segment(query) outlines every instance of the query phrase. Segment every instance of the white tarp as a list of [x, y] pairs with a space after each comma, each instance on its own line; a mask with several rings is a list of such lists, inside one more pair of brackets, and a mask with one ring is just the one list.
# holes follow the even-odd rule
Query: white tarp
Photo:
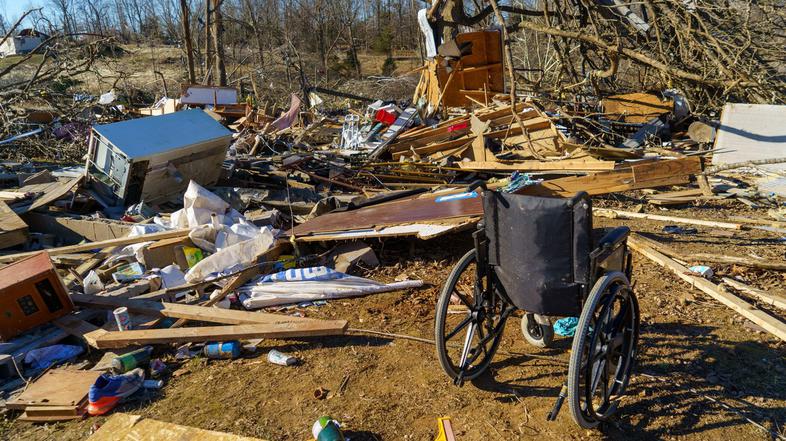
[[318, 300], [324, 300], [367, 295], [371, 294], [420, 287], [424, 283], [420, 280], [398, 282], [387, 284], [364, 278], [348, 275], [323, 266], [311, 268], [292, 269], [265, 276], [236, 290], [245, 308], [252, 309]]

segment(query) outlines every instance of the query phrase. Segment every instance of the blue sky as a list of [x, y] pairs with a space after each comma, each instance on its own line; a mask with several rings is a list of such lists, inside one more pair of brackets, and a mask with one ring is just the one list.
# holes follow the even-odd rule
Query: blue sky
[[29, 9], [39, 7], [45, 3], [41, 0], [0, 0], [0, 14], [9, 22], [13, 23], [20, 17], [23, 12]]

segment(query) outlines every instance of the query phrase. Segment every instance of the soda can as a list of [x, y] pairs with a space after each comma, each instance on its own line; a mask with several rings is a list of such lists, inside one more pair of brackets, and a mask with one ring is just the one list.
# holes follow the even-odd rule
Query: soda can
[[113, 311], [114, 316], [118, 326], [119, 331], [124, 331], [132, 329], [131, 319], [126, 307], [119, 307]]
[[298, 362], [297, 358], [292, 356], [273, 349], [268, 354], [267, 358], [270, 363], [283, 366], [289, 366], [294, 365]]
[[229, 342], [209, 342], [205, 344], [203, 352], [206, 357], [212, 359], [234, 359], [240, 356], [240, 341], [231, 341]]

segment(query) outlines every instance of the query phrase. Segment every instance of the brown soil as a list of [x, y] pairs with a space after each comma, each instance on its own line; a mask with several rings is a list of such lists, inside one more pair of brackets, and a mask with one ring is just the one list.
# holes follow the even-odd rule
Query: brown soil
[[[634, 280], [643, 316], [639, 363], [627, 397], [615, 419], [597, 431], [584, 431], [573, 423], [566, 406], [555, 423], [544, 420], [566, 375], [569, 339], [559, 337], [554, 348], [541, 350], [527, 345], [520, 333], [518, 317], [509, 322], [499, 351], [487, 374], [461, 388], [454, 387], [440, 368], [432, 345], [413, 341], [356, 335], [299, 342], [263, 341], [257, 356], [231, 361], [192, 360], [182, 365], [191, 372], [170, 380], [160, 392], [121, 406], [118, 410], [176, 423], [275, 440], [309, 440], [312, 422], [324, 414], [339, 420], [352, 440], [431, 440], [436, 436], [436, 417], [451, 416], [459, 440], [504, 439], [643, 439], [738, 440], [772, 439], [769, 435], [714, 400], [783, 435], [786, 418], [786, 348], [782, 342], [644, 258], [635, 255]], [[339, 301], [303, 311], [311, 317], [348, 319], [351, 326], [433, 339], [434, 312], [438, 291], [456, 260], [472, 245], [468, 233], [414, 244], [414, 255], [407, 241], [395, 240], [375, 244], [384, 266], [366, 275], [386, 282], [403, 273], [430, 283], [426, 288]], [[715, 229], [699, 227], [696, 235], [677, 236], [660, 233], [663, 223], [595, 218], [597, 226], [626, 225], [670, 244], [685, 254], [704, 252], [743, 256], [750, 254], [782, 260], [785, 249], [777, 234], [761, 231], [734, 231], [734, 237], [722, 237]], [[84, 421], [44, 425], [7, 421], [0, 431], [2, 438], [12, 440], [82, 440], [105, 418], [91, 418]], [[766, 218], [765, 210], [751, 211], [734, 202], [669, 211], [674, 216], [721, 220], [729, 213]], [[712, 265], [719, 274], [742, 274], [755, 286], [783, 292], [784, 274]], [[271, 347], [294, 354], [304, 362], [295, 368], [267, 364], [264, 356]], [[331, 391], [328, 399], [316, 400], [312, 395], [320, 386]], [[620, 206], [614, 197], [596, 202], [600, 206]]]

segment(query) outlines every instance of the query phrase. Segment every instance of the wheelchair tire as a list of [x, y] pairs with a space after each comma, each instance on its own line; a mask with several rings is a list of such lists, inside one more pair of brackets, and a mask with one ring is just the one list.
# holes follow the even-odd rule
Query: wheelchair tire
[[570, 358], [568, 378], [568, 401], [571, 414], [575, 422], [583, 428], [589, 429], [596, 427], [615, 413], [629, 381], [632, 369], [635, 362], [639, 331], [639, 310], [636, 298], [630, 287], [627, 277], [622, 272], [612, 272], [603, 276], [596, 282], [585, 303], [576, 329]]
[[[476, 259], [475, 250], [471, 250], [462, 257], [453, 269], [442, 289], [437, 305], [435, 321], [435, 333], [436, 351], [441, 367], [452, 380], [457, 380], [460, 373], [459, 369], [461, 353], [464, 346], [467, 333], [462, 331], [468, 328], [469, 324], [473, 323], [479, 327], [480, 334], [474, 336], [471, 342], [474, 346], [470, 352], [473, 360], [470, 364], [470, 368], [465, 370], [461, 381], [475, 379], [487, 369], [499, 345], [504, 328], [504, 322], [499, 326], [498, 320], [505, 320], [499, 316], [490, 318], [485, 314], [481, 314], [483, 320], [479, 321], [472, 318], [478, 316], [473, 309], [475, 308], [474, 293], [469, 297], [465, 291], [459, 297], [456, 289], [460, 282], [471, 282], [469, 288], [473, 288], [476, 282], [475, 265]], [[465, 314], [449, 314], [449, 308], [454, 292], [467, 309]], [[494, 329], [500, 329], [493, 335], [486, 335], [484, 330], [488, 324], [494, 325]], [[498, 301], [503, 301], [495, 296]]]
[[549, 324], [541, 324], [537, 322], [533, 314], [529, 313], [525, 313], [521, 320], [521, 330], [524, 337], [528, 343], [536, 347], [543, 348], [549, 348], [552, 342], [553, 342], [554, 334], [553, 326]]

